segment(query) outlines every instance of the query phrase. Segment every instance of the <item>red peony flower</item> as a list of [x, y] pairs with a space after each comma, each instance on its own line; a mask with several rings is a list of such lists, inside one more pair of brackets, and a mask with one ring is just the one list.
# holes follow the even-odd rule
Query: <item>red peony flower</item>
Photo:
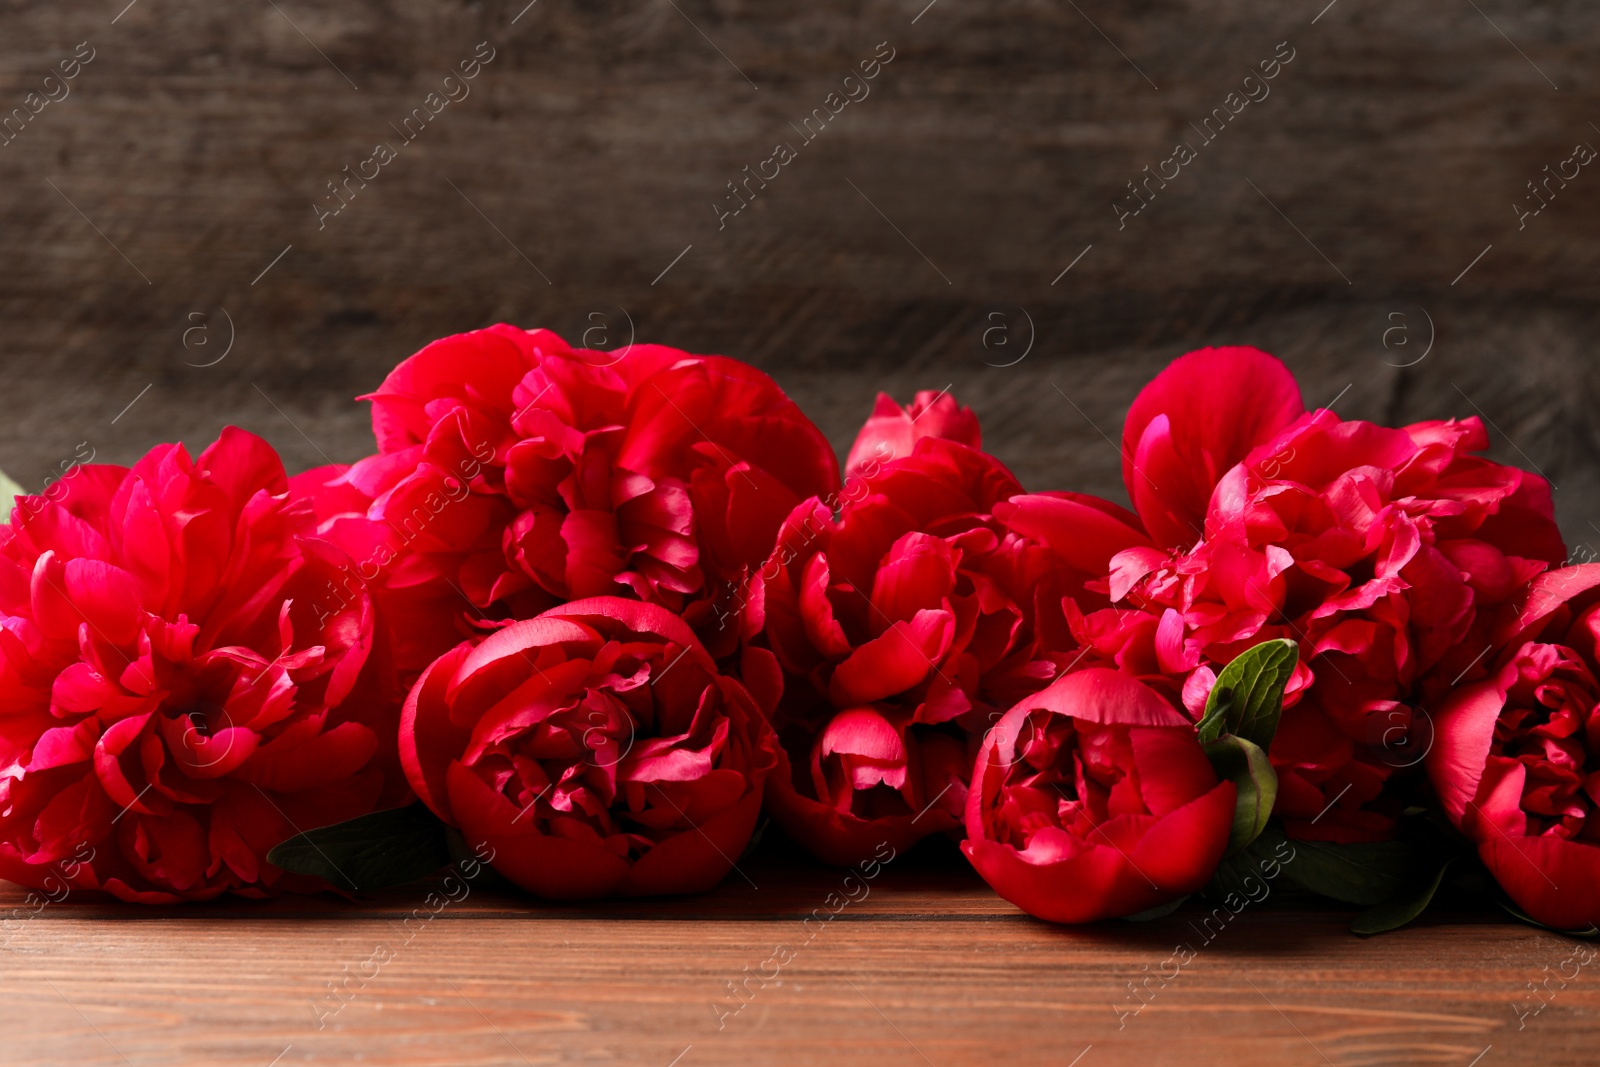
[[1137, 914], [1197, 891], [1209, 881], [1228, 844], [1235, 810], [1235, 785], [1218, 779], [1186, 717], [1140, 682], [1112, 669], [1092, 668], [1069, 674], [1012, 707], [985, 739], [978, 755], [965, 811], [967, 838], [961, 847], [981, 875], [1002, 896], [1036, 917], [1058, 922], [1078, 923]]
[[435, 341], [399, 365], [370, 398], [379, 453], [348, 468], [323, 469], [306, 477], [325, 527], [358, 561], [359, 579], [375, 582], [397, 633], [398, 661], [408, 679], [464, 637], [503, 620], [530, 617], [568, 600], [605, 595], [634, 597], [684, 615], [725, 653], [737, 634], [715, 612], [748, 568], [767, 558], [780, 522], [801, 499], [838, 489], [837, 461], [822, 434], [765, 374], [735, 360], [642, 344], [607, 353], [572, 349], [554, 333], [500, 325]]
[[[1280, 777], [1276, 808], [1292, 837], [1343, 841], [1379, 839], [1390, 832], [1406, 798], [1385, 786], [1398, 769], [1417, 766], [1429, 744], [1426, 708], [1475, 665], [1489, 647], [1488, 629], [1526, 582], [1565, 555], [1544, 479], [1476, 456], [1489, 442], [1477, 418], [1390, 429], [1320, 411], [1300, 416], [1217, 476], [1210, 468], [1242, 447], [1235, 424], [1191, 415], [1169, 421], [1191, 427], [1173, 448], [1202, 466], [1195, 482], [1176, 478], [1183, 466], [1160, 467], [1163, 446], [1145, 448], [1128, 485], [1149, 524], [1157, 504], [1186, 518], [1198, 488], [1214, 480], [1200, 542], [1189, 549], [1132, 548], [1113, 559], [1108, 592], [1121, 609], [1072, 621], [1078, 638], [1132, 673], [1183, 679], [1183, 702], [1198, 716], [1217, 670], [1241, 651], [1264, 640], [1287, 637], [1300, 643], [1301, 660], [1270, 755]], [[1261, 352], [1212, 349], [1180, 360], [1185, 369], [1235, 383], [1219, 406], [1276, 411], [1268, 426], [1290, 411], [1288, 372], [1264, 373]], [[1153, 383], [1134, 411], [1193, 409], [1198, 388], [1186, 379]], [[1140, 441], [1166, 440], [1147, 428]]]
[[465, 642], [429, 666], [405, 702], [400, 734], [401, 757], [414, 789], [439, 818], [460, 829], [475, 849], [488, 844], [497, 870], [533, 894], [558, 900], [691, 893], [710, 889], [728, 873], [753, 832], [767, 775], [776, 761], [775, 742], [760, 706], [741, 682], [720, 673], [708, 653], [682, 620], [659, 606], [609, 596], [573, 602], [529, 620], [509, 624], [476, 646]]
[[1600, 924], [1600, 813], [1600, 564], [1585, 564], [1540, 575], [1518, 601], [1521, 611], [1498, 636], [1505, 643], [1488, 678], [1453, 691], [1436, 716], [1436, 741], [1427, 758], [1427, 770], [1446, 814], [1478, 847], [1480, 857], [1509, 896], [1532, 918], [1551, 927], [1576, 930]]
[[341, 599], [328, 591], [349, 559], [315, 535], [310, 506], [291, 497], [281, 462], [269, 444], [231, 427], [194, 462], [181, 445], [160, 445], [130, 469], [106, 465], [82, 466], [59, 499], [21, 498], [14, 527], [0, 527], [0, 850], [0, 876], [38, 888], [71, 856], [74, 886], [141, 902], [205, 899], [229, 891], [255, 896], [304, 884], [265, 862], [268, 849], [296, 833], [404, 801], [407, 792], [393, 752], [398, 695], [387, 687], [393, 672], [375, 632], [373, 605], [359, 590]]
[[[1113, 550], [1143, 538], [1111, 513], [1117, 509], [1088, 497], [1025, 497], [1011, 473], [990, 456], [953, 441], [925, 437], [910, 454], [851, 479], [837, 508], [814, 499], [799, 506], [784, 524], [772, 557], [752, 582], [751, 622], [783, 671], [783, 698], [774, 722], [786, 753], [769, 789], [769, 807], [785, 830], [826, 862], [856, 863], [886, 840], [898, 850], [933, 832], [957, 829], [977, 739], [1008, 706], [1045, 685], [1070, 665], [1071, 642], [1060, 605], [1106, 567]], [[1018, 524], [1061, 535], [1057, 547], [1008, 524], [1002, 509]], [[1101, 527], [1121, 530], [1114, 541]]]
[[847, 480], [861, 471], [894, 458], [910, 456], [917, 440], [930, 437], [952, 440], [975, 449], [981, 449], [981, 432], [977, 418], [970, 408], [960, 407], [948, 392], [918, 391], [911, 405], [902, 408], [888, 394], [879, 393], [872, 413], [856, 437], [845, 464], [845, 476]]

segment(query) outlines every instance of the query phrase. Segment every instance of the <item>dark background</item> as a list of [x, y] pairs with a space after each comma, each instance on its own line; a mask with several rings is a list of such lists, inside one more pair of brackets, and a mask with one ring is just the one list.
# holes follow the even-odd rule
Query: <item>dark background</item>
[[[87, 443], [100, 461], [129, 462], [158, 441], [180, 437], [196, 451], [230, 421], [267, 436], [295, 470], [370, 450], [365, 407], [349, 400], [430, 338], [499, 321], [548, 326], [597, 348], [637, 339], [742, 357], [774, 374], [843, 450], [880, 387], [900, 396], [946, 386], [980, 413], [988, 445], [1032, 488], [1079, 488], [1123, 499], [1114, 440], [1136, 389], [1175, 355], [1205, 344], [1256, 344], [1289, 361], [1311, 405], [1390, 422], [1482, 413], [1493, 423], [1494, 457], [1549, 475], [1568, 540], [1600, 547], [1600, 376], [1595, 361], [1600, 165], [1590, 164], [1520, 233], [1512, 204], [1581, 142], [1600, 143], [1600, 94], [1594, 75], [1600, 13], [1592, 3], [1461, 0], [1110, 3], [1106, 0], [811, 2], [663, 0], [449, 3], [301, 0], [0, 3], [0, 111], [10, 111], [84, 40], [96, 57], [0, 154], [0, 466], [30, 489]], [[1253, 105], [1120, 232], [1111, 204], [1138, 177], [1286, 40], [1295, 56]], [[452, 103], [320, 232], [313, 207], [346, 164], [354, 166], [486, 39], [497, 52], [460, 103]], [[896, 56], [813, 144], [790, 129], [883, 41]], [[799, 156], [720, 233], [712, 204], [782, 141]]]

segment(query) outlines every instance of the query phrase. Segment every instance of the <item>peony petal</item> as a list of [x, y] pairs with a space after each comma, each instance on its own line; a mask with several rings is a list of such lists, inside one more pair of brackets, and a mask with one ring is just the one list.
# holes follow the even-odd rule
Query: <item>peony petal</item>
[[75, 558], [67, 562], [64, 569], [65, 589], [74, 606], [101, 639], [119, 646], [132, 644], [141, 629], [140, 591], [136, 580], [125, 570], [100, 561]]
[[434, 813], [447, 822], [453, 822], [446, 785], [446, 773], [454, 754], [462, 751], [470, 738], [471, 731], [451, 723], [445, 694], [456, 672], [473, 648], [469, 643], [464, 643], [431, 664], [413, 686], [402, 708], [399, 735], [399, 756], [406, 778], [417, 795]]
[[196, 469], [207, 472], [213, 482], [224, 490], [235, 509], [240, 509], [258, 491], [265, 491], [272, 495], [287, 493], [289, 486], [283, 464], [276, 451], [264, 439], [232, 425], [225, 427], [215, 442], [208, 446], [195, 463]]
[[1059, 923], [1086, 923], [1147, 910], [1177, 895], [1150, 889], [1125, 856], [1110, 846], [1094, 845], [1072, 854], [1051, 847], [1052, 841], [1061, 831], [1041, 831], [1037, 863], [1007, 844], [981, 839], [967, 839], [960, 846], [976, 870], [999, 895], [1035, 917]]
[[1494, 634], [1496, 643], [1503, 644], [1532, 639], [1537, 635], [1535, 627], [1547, 620], [1565, 604], [1600, 585], [1600, 563], [1587, 563], [1545, 572], [1535, 577], [1518, 602], [1516, 617], [1503, 625]]
[[1176, 359], [1141, 391], [1129, 410], [1122, 437], [1123, 481], [1154, 541], [1169, 548], [1191, 543], [1199, 536], [1213, 489], [1230, 468], [1301, 415], [1305, 409], [1292, 374], [1279, 360], [1257, 349], [1243, 347], [1205, 348]]
[[921, 609], [938, 609], [955, 588], [958, 556], [945, 539], [918, 532], [911, 532], [902, 536], [891, 547], [875, 576], [870, 601], [873, 608], [873, 626], [879, 631], [896, 621], [911, 621]]
[[911, 622], [897, 621], [882, 634], [856, 648], [845, 661], [835, 668], [828, 691], [836, 706], [871, 703], [903, 692], [923, 681], [936, 667], [936, 658], [944, 652], [953, 633], [954, 619], [945, 611], [919, 611]]
[[903, 409], [886, 393], [879, 392], [872, 413], [858, 434], [849, 452], [845, 466], [845, 480], [860, 475], [871, 477], [879, 466], [894, 459], [911, 455], [916, 441], [928, 437], [952, 440], [975, 449], [981, 448], [981, 433], [976, 415], [968, 408], [960, 407], [948, 392], [925, 390], [917, 393], [912, 403]]
[[926, 811], [864, 818], [800, 794], [793, 785], [793, 767], [785, 750], [778, 749], [778, 764], [766, 781], [766, 807], [776, 823], [790, 836], [821, 862], [844, 868], [873, 861], [886, 862], [928, 835], [954, 830], [960, 823], [937, 804]]
[[1600, 884], [1600, 847], [1546, 835], [1538, 837], [1491, 837], [1480, 844], [1478, 852], [1491, 873], [1517, 904], [1534, 920], [1559, 930], [1586, 930], [1600, 925], [1600, 897], [1593, 888]]
[[1425, 758], [1427, 771], [1445, 813], [1457, 827], [1461, 825], [1469, 806], [1476, 798], [1492, 744], [1495, 725], [1505, 702], [1505, 693], [1497, 681], [1492, 679], [1455, 690], [1434, 716], [1434, 741]]
[[758, 780], [737, 802], [706, 818], [697, 817], [693, 827], [656, 843], [632, 867], [621, 892], [628, 896], [676, 895], [706, 892], [722, 881], [748, 846], [761, 806], [761, 784]]
[[519, 810], [462, 764], [451, 761], [445, 776], [448, 790], [447, 809], [475, 851], [492, 856], [495, 869], [521, 887], [543, 898], [559, 900], [586, 900], [616, 895], [627, 882], [629, 862], [595, 841], [544, 835], [538, 832], [529, 818], [519, 818]]
[[835, 715], [823, 732], [819, 744], [823, 757], [836, 753], [845, 753], [883, 762], [903, 763], [906, 757], [906, 748], [898, 730], [873, 708], [858, 707], [844, 710]]
[[1106, 668], [1088, 668], [1065, 675], [1038, 693], [1021, 701], [1007, 713], [996, 733], [1003, 735], [1002, 729], [1008, 721], [1019, 724], [1029, 710], [1042, 709], [1094, 723], [1134, 726], [1193, 728], [1188, 718], [1149, 687], [1131, 676]]
[[799, 613], [806, 635], [814, 649], [830, 659], [843, 660], [849, 656], [851, 647], [842, 627], [835, 617], [834, 607], [828, 595], [831, 580], [828, 556], [819, 553], [808, 559], [800, 579]]
[[45, 731], [34, 744], [32, 755], [26, 768], [29, 773], [36, 773], [48, 769], [84, 762], [92, 758], [100, 732], [100, 723], [92, 716], [72, 726], [56, 727]]
[[107, 728], [98, 740], [94, 756], [95, 772], [101, 787], [113, 803], [121, 807], [144, 811], [150, 810], [143, 805], [144, 785], [137, 788], [128, 781], [122, 766], [122, 757], [142, 734], [151, 717], [148, 713], [125, 718]]
[[273, 792], [286, 793], [332, 784], [353, 775], [370, 761], [377, 750], [378, 741], [372, 729], [359, 722], [345, 722], [293, 745], [285, 745], [275, 739], [259, 746], [240, 768], [235, 777]]
[[[703, 663], [710, 663], [710, 658], [703, 646], [680, 616], [660, 606], [611, 596], [575, 600], [545, 612], [540, 618], [582, 623], [595, 619], [614, 620], [635, 633], [653, 635], [690, 650], [692, 655]], [[509, 640], [503, 645], [497, 643], [493, 655], [503, 655], [518, 648], [520, 642]], [[508, 631], [503, 630], [487, 641], [485, 645]], [[468, 665], [462, 669], [470, 673], [474, 666]], [[474, 664], [482, 661], [477, 657], [473, 657]]]
[[[1226, 849], [1232, 828], [1236, 804], [1236, 786], [1225, 780], [1159, 819], [1129, 852], [1129, 860], [1149, 882], [1153, 882], [1168, 898], [1198, 891], [1210, 880]], [[1158, 775], [1163, 765], [1141, 764], [1145, 771], [1142, 781]]]
[[107, 830], [117, 813], [92, 775], [84, 775], [57, 791], [39, 813], [30, 829], [39, 847], [24, 858], [31, 863], [51, 863], [68, 858], [85, 845], [100, 845], [106, 836]]
[[1147, 809], [1154, 815], [1165, 816], [1217, 786], [1217, 775], [1199, 744], [1192, 729], [1132, 728], [1128, 733], [1134, 756], [1134, 764], [1140, 771], [1138, 782], [1140, 794]]
[[1012, 530], [1043, 543], [1075, 569], [1097, 577], [1107, 572], [1114, 557], [1125, 551], [1149, 550], [1149, 541], [1142, 532], [1125, 520], [1076, 494], [1022, 494], [994, 505], [994, 517]]

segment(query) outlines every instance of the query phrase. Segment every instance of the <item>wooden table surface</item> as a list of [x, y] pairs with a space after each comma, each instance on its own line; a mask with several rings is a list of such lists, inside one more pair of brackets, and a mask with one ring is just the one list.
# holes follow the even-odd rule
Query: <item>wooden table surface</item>
[[[1196, 1065], [1594, 1064], [1600, 1024], [1600, 976], [1567, 961], [1578, 943], [1485, 914], [1445, 913], [1415, 928], [1365, 940], [1348, 933], [1349, 911], [1321, 909], [1284, 889], [1202, 933], [1205, 910], [1194, 902], [1161, 921], [1060, 928], [1033, 920], [998, 898], [943, 844], [899, 858], [864, 885], [795, 858], [780, 842], [764, 844], [713, 894], [688, 899], [558, 907], [440, 877], [355, 902], [322, 897], [153, 909], [67, 899], [13, 924], [0, 969], [0, 1061], [7, 1064], [132, 1065], [206, 1064], [263, 1067], [306, 1063], [436, 1065], [611, 1063], [657, 1067], [739, 1064], [911, 1065], [1002, 1064], [1096, 1067], [1111, 1063]], [[1577, 979], [1550, 983], [1541, 1012], [1527, 985], [1563, 970]], [[1150, 981], [1138, 1000], [1128, 986], [1164, 972], [1177, 978]]]

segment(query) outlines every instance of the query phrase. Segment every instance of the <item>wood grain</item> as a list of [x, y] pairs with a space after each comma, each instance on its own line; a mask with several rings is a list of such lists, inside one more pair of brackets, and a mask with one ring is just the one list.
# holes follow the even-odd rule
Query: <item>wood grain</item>
[[[1515, 1005], [1538, 1005], [1527, 989], [1570, 955], [1572, 941], [1475, 913], [1446, 913], [1421, 927], [1362, 941], [1348, 933], [1349, 912], [1311, 908], [1284, 890], [1248, 908], [1205, 941], [1198, 904], [1156, 922], [1060, 929], [1032, 920], [993, 895], [952, 853], [930, 848], [891, 863], [856, 904], [838, 905], [842, 874], [789, 859], [777, 843], [748, 858], [716, 893], [685, 900], [549, 908], [512, 895], [479, 890], [406, 927], [439, 880], [394, 890], [364, 902], [286, 900], [140, 910], [67, 898], [18, 927], [0, 970], [0, 1062], [20, 1064], [235, 1064], [354, 1063], [465, 1065], [605, 1062], [657, 1067], [721, 1064], [1186, 1064], [1592, 1064], [1600, 983], [1585, 969], [1520, 1030]], [[1195, 955], [1164, 988], [1153, 980], [1142, 1011], [1127, 986], [1161, 971], [1180, 943]], [[749, 981], [742, 1001], [727, 988], [752, 973], [771, 977]], [[349, 976], [345, 997], [332, 1000], [327, 988]]]

